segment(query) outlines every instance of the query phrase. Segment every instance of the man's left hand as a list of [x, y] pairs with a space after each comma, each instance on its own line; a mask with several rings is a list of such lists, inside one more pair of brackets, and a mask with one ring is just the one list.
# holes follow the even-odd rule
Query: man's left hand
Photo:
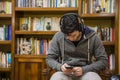
[[82, 76], [82, 72], [83, 74], [82, 69], [81, 67], [73, 67], [72, 71], [73, 71], [75, 76]]

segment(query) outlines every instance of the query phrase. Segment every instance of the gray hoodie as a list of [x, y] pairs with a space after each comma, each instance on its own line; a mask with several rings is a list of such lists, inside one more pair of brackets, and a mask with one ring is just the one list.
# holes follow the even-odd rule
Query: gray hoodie
[[[96, 33], [92, 30], [87, 27], [86, 26], [84, 34], [82, 38], [78, 44], [76, 48], [74, 44], [74, 43], [66, 39], [63, 33], [62, 32], [58, 32], [56, 33], [51, 41], [50, 47], [47, 53], [46, 62], [48, 65], [49, 66], [53, 69], [60, 71], [61, 69], [62, 64], [66, 63], [72, 66], [78, 66], [82, 67], [83, 71], [83, 73], [85, 73], [91, 71], [96, 72], [103, 69], [106, 69], [108, 65], [108, 61], [107, 61], [108, 59], [103, 45], [100, 39]], [[92, 58], [94, 56], [96, 60], [93, 63]]]

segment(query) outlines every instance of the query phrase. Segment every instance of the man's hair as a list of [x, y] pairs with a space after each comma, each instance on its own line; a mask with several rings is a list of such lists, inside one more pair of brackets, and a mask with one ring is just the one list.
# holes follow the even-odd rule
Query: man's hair
[[72, 31], [78, 30], [79, 25], [78, 16], [70, 14], [71, 15], [66, 15], [62, 17], [61, 18], [60, 24], [61, 30], [63, 33], [68, 34], [74, 32]]

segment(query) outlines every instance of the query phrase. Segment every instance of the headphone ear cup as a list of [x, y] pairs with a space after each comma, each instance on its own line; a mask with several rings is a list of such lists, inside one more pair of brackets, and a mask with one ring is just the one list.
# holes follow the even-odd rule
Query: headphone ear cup
[[63, 26], [64, 25], [60, 24], [60, 29], [63, 30]]
[[62, 31], [63, 27], [62, 18], [61, 16], [60, 23], [60, 28]]
[[84, 24], [80, 23], [79, 24], [78, 29], [80, 32], [84, 32]]

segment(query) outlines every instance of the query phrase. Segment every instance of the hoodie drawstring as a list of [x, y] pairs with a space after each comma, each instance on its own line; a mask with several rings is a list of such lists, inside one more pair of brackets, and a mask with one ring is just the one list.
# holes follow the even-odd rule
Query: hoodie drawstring
[[[63, 38], [62, 49], [62, 64], [64, 64], [64, 52], [65, 48], [64, 50], [65, 47], [64, 40]], [[88, 53], [87, 51], [88, 57], [88, 65], [90, 62], [90, 42], [88, 38]]]

